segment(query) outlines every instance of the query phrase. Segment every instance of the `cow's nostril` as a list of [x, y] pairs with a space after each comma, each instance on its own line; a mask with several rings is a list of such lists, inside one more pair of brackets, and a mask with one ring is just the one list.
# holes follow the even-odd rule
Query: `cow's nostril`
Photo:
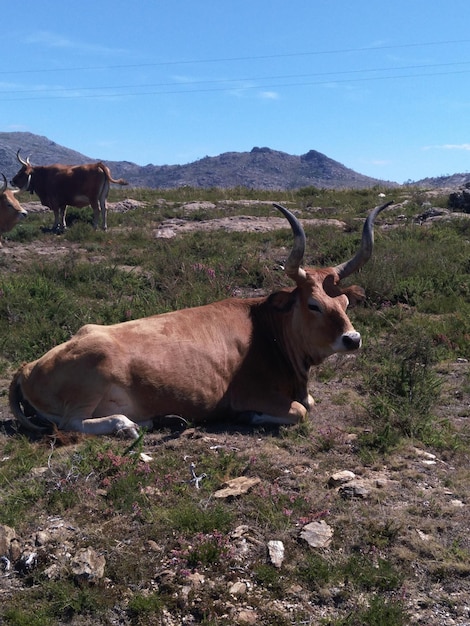
[[347, 351], [348, 350], [355, 350], [361, 347], [361, 335], [357, 332], [352, 332], [343, 335], [343, 343]]

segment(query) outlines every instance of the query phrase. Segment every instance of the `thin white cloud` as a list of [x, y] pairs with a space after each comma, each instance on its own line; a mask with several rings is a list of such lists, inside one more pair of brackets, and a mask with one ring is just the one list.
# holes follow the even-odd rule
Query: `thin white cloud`
[[464, 143], [462, 144], [446, 144], [429, 146], [425, 146], [424, 145], [423, 150], [430, 150], [434, 149], [443, 150], [457, 150], [470, 151], [470, 143]]
[[470, 151], [470, 143], [467, 143], [463, 144], [447, 144], [442, 146], [443, 149], [450, 150], [459, 150]]
[[264, 99], [268, 99], [275, 100], [279, 99], [279, 93], [274, 91], [263, 91], [260, 93], [260, 97]]
[[127, 50], [116, 48], [111, 48], [95, 44], [72, 40], [62, 35], [48, 31], [38, 31], [26, 37], [24, 41], [28, 44], [46, 46], [46, 47], [65, 50], [65, 49], [88, 53], [117, 54], [127, 53]]
[[25, 38], [25, 42], [31, 44], [39, 44], [54, 48], [71, 48], [75, 47], [72, 41], [60, 35], [55, 34], [47, 31], [39, 31]]

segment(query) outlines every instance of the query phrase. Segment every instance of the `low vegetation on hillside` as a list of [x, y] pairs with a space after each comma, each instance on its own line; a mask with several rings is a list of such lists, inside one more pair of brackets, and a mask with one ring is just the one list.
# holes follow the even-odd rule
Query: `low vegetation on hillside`
[[[70, 337], [86, 322], [109, 324], [228, 297], [263, 294], [290, 284], [280, 268], [291, 245], [291, 230], [202, 229], [209, 220], [278, 217], [270, 202], [282, 202], [305, 220], [307, 240], [306, 266], [341, 263], [357, 249], [365, 216], [381, 200], [380, 189], [334, 192], [312, 188], [276, 194], [239, 189], [152, 191], [140, 189], [112, 191], [108, 233], [92, 231], [91, 209], [69, 209], [67, 232], [51, 235], [52, 212], [34, 211], [8, 235], [0, 256], [0, 620], [8, 626], [193, 624], [228, 626], [233, 624], [343, 626], [465, 625], [470, 623], [470, 541], [468, 532], [470, 432], [470, 218], [424, 219], [423, 202], [446, 207], [446, 196], [429, 198], [411, 187], [392, 191], [396, 204], [377, 218], [374, 258], [349, 281], [363, 285], [368, 295], [365, 305], [350, 311], [350, 318], [363, 337], [363, 349], [357, 354], [330, 358], [313, 371], [309, 389], [317, 402], [307, 424], [270, 430], [223, 423], [201, 427], [172, 423], [133, 442], [107, 437], [72, 437], [66, 446], [54, 437], [33, 440], [12, 421], [7, 402], [9, 380], [17, 367]], [[192, 223], [193, 227], [180, 235], [160, 237], [162, 223]]]

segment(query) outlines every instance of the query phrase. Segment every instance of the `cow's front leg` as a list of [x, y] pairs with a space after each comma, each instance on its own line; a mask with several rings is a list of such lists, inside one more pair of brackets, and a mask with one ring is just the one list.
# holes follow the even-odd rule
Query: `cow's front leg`
[[263, 412], [255, 411], [244, 412], [241, 415], [242, 420], [247, 422], [252, 425], [261, 425], [265, 424], [280, 425], [292, 425], [306, 421], [310, 409], [313, 404], [313, 399], [310, 395], [311, 404], [308, 408], [301, 403], [296, 401], [294, 401], [283, 411], [276, 410]]
[[312, 409], [315, 403], [314, 398], [309, 394], [307, 394], [306, 403], [306, 407], [308, 412]]
[[58, 233], [59, 231], [59, 226], [60, 222], [59, 217], [59, 208], [53, 208], [54, 216], [54, 224], [52, 230], [52, 232]]
[[95, 435], [108, 435], [119, 434], [133, 439], [137, 439], [139, 435], [139, 429], [143, 427], [150, 429], [153, 425], [152, 421], [137, 423], [131, 420], [127, 416], [120, 414], [115, 414], [103, 417], [82, 419], [78, 418], [71, 420], [67, 426], [67, 430], [75, 430], [83, 433]]
[[54, 226], [53, 231], [56, 233], [63, 233], [66, 229], [66, 220], [65, 222], [66, 214], [66, 205], [64, 206], [60, 206], [56, 208], [53, 208], [54, 214]]

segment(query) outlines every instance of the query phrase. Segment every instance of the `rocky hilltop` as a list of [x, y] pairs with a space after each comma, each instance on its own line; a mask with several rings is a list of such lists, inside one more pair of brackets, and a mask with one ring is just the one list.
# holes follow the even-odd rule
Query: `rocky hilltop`
[[[104, 161], [110, 166], [113, 176], [126, 178], [133, 187], [166, 188], [174, 188], [185, 186], [208, 188], [212, 187], [227, 188], [241, 187], [270, 190], [296, 189], [309, 186], [328, 189], [365, 188], [377, 185], [397, 187], [397, 183], [377, 179], [362, 175], [317, 151], [311, 150], [304, 155], [296, 156], [265, 147], [254, 147], [250, 152], [227, 152], [215, 157], [206, 157], [186, 165], [156, 165], [150, 164], [142, 166], [126, 161]], [[0, 169], [9, 179], [18, 169], [16, 154], [19, 148], [24, 157], [30, 156], [32, 164], [43, 165], [58, 163], [78, 164], [100, 160], [100, 155], [90, 157], [60, 145], [45, 137], [26, 132], [0, 133]]]

